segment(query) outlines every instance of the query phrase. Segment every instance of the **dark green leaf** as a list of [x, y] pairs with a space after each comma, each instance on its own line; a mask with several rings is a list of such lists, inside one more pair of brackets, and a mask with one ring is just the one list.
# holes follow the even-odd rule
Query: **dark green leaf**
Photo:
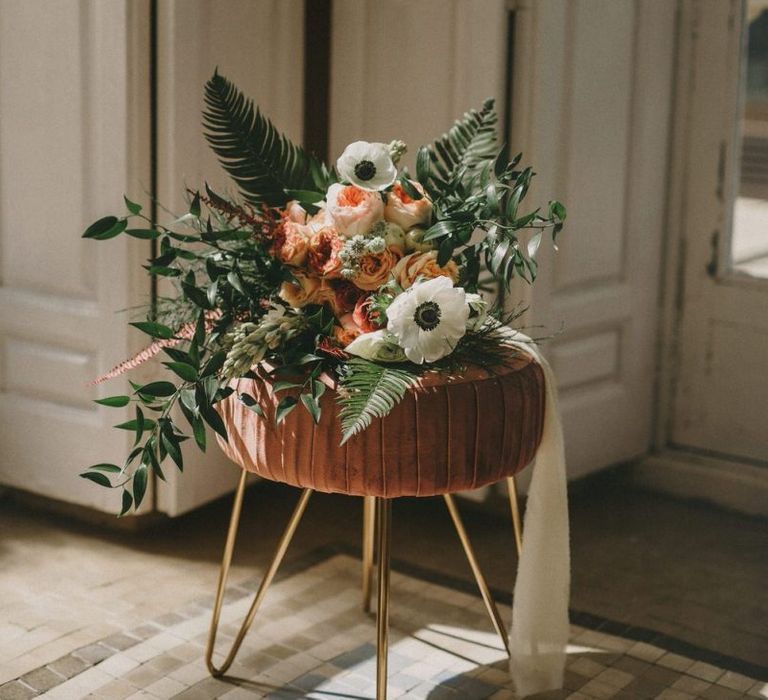
[[130, 397], [123, 395], [118, 395], [95, 400], [94, 401], [95, 403], [106, 406], [111, 407], [115, 407], [117, 408], [126, 406], [130, 401]]
[[[137, 420], [131, 420], [114, 426], [113, 427], [120, 429], [132, 431], [137, 431], [139, 424]], [[154, 427], [155, 421], [151, 419], [143, 418], [143, 429], [150, 429]]]
[[122, 471], [120, 467], [114, 464], [106, 463], [99, 463], [101, 464], [96, 464], [89, 467], [88, 470], [95, 471], [100, 471], [110, 473], [118, 473]]
[[275, 419], [277, 424], [282, 423], [285, 419], [296, 406], [298, 402], [296, 398], [292, 396], [285, 396], [279, 403], [276, 409]]
[[124, 232], [130, 236], [139, 239], [150, 240], [158, 238], [162, 235], [160, 231], [149, 229], [128, 229]]
[[246, 393], [241, 393], [239, 396], [239, 400], [248, 408], [253, 412], [261, 417], [265, 417], [264, 411], [261, 407], [253, 397]]
[[122, 505], [120, 513], [120, 517], [124, 516], [131, 508], [133, 504], [133, 498], [129, 492], [124, 489], [122, 493]]
[[154, 397], [165, 397], [173, 395], [176, 391], [176, 387], [173, 383], [165, 381], [155, 381], [142, 386], [138, 393]]
[[164, 362], [163, 364], [184, 380], [189, 382], [193, 382], [197, 380], [198, 376], [197, 370], [191, 365], [185, 362], [174, 361], [172, 362]]
[[195, 217], [199, 217], [201, 212], [200, 201], [200, 193], [196, 192], [194, 196], [190, 205], [189, 213]]
[[142, 210], [142, 206], [130, 200], [124, 195], [124, 199], [126, 206], [128, 210], [131, 214], [136, 215], [140, 214], [141, 210]]
[[312, 417], [315, 424], [319, 424], [321, 415], [321, 409], [318, 401], [312, 394], [306, 393], [302, 393], [300, 397], [302, 403]]
[[82, 235], [83, 238], [98, 238], [111, 231], [118, 223], [118, 218], [114, 216], [106, 216], [91, 224]]
[[98, 472], [84, 472], [80, 474], [81, 477], [89, 480], [103, 487], [112, 488], [112, 485], [109, 479], [105, 474]]
[[453, 242], [449, 238], [442, 241], [438, 249], [437, 264], [442, 267], [446, 265], [452, 256], [454, 248]]
[[137, 509], [141, 504], [146, 492], [148, 477], [148, 469], [146, 464], [142, 463], [137, 468], [133, 476], [133, 498]]
[[174, 331], [170, 328], [162, 324], [146, 321], [148, 322], [134, 322], [129, 324], [154, 338], [169, 339], [173, 337]]

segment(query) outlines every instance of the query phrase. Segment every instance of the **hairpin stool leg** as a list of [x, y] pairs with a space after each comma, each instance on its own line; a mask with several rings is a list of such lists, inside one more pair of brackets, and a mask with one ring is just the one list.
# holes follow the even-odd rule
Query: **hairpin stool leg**
[[516, 549], [518, 558], [521, 556], [522, 546], [522, 526], [516, 484], [515, 476], [507, 477], [508, 494], [510, 503], [514, 532]]
[[377, 700], [386, 700], [387, 694], [388, 623], [388, 615], [390, 572], [391, 511], [391, 500], [383, 498], [376, 498], [376, 525], [378, 537], [378, 584], [377, 619]]
[[508, 654], [510, 654], [508, 636], [503, 621], [483, 575], [468, 537], [454, 500], [450, 494], [444, 494], [444, 498], [458, 535], [466, 555], [494, 627], [501, 639]]
[[256, 594], [230, 650], [221, 666], [217, 668], [213, 663], [213, 655], [222, 606], [238, 528], [247, 473], [243, 470], [235, 497], [218, 583], [206, 650], [206, 664], [211, 675], [218, 677], [224, 674], [230, 667], [246, 635], [254, 620], [257, 611], [277, 571], [306, 508], [312, 490], [304, 489], [290, 519]]
[[375, 497], [366, 495], [363, 499], [362, 558], [362, 605], [364, 612], [369, 613], [371, 609], [371, 605], [374, 558], [375, 528]]

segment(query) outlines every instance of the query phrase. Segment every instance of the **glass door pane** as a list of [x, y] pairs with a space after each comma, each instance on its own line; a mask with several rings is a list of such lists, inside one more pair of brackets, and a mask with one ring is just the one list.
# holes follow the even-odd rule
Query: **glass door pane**
[[731, 250], [734, 270], [755, 277], [768, 277], [768, 0], [747, 0], [744, 13], [746, 24], [743, 71], [744, 81], [743, 111], [741, 117], [741, 169], [734, 208]]

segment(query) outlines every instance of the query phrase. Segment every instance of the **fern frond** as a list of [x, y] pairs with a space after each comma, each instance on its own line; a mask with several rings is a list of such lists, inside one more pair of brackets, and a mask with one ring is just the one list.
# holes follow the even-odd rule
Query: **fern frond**
[[381, 365], [361, 358], [353, 358], [347, 363], [348, 371], [340, 380], [341, 391], [339, 395], [340, 415], [343, 434], [341, 444], [369, 426], [374, 417], [384, 418], [403, 398], [408, 388], [414, 384], [416, 376], [403, 369]]
[[285, 190], [303, 190], [316, 191], [322, 188], [329, 176], [327, 167], [279, 132], [268, 118], [228, 80], [216, 72], [205, 86], [205, 109], [203, 117], [206, 138], [225, 169], [237, 183], [245, 199], [256, 205], [282, 206], [291, 198]]
[[487, 99], [480, 111], [472, 109], [454, 123], [447, 133], [440, 137], [428, 148], [432, 168], [437, 176], [447, 182], [451, 180], [464, 169], [472, 171], [485, 162], [492, 160], [498, 155], [498, 149], [496, 128], [497, 120], [493, 99]]

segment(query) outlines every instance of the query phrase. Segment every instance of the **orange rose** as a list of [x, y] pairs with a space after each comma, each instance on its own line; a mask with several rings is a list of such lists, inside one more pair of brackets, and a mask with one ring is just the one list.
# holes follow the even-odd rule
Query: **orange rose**
[[286, 219], [280, 226], [281, 230], [280, 234], [276, 237], [273, 252], [279, 260], [287, 265], [299, 267], [305, 264], [310, 244], [309, 239], [310, 231], [309, 227]]
[[295, 271], [293, 273], [297, 283], [287, 281], [282, 284], [280, 289], [279, 296], [288, 304], [293, 307], [299, 308], [309, 304], [320, 304], [324, 303], [330, 299], [331, 292], [324, 281], [318, 278], [308, 276], [305, 272]]
[[383, 218], [384, 207], [380, 193], [361, 189], [352, 185], [333, 184], [328, 190], [326, 212], [340, 233], [347, 237], [367, 233], [372, 225]]
[[[425, 226], [429, 223], [432, 215], [432, 204], [426, 196], [416, 200], [409, 196], [398, 181], [387, 196], [387, 203], [384, 210], [384, 217], [387, 221], [397, 224], [406, 231], [414, 227]], [[419, 182], [410, 181], [412, 186], [424, 196], [424, 189]]]
[[437, 251], [432, 251], [412, 253], [404, 257], [398, 262], [393, 271], [394, 278], [402, 288], [406, 289], [413, 285], [417, 278], [421, 278], [425, 280], [432, 279], [439, 276], [447, 276], [456, 284], [460, 275], [455, 261], [449, 260], [443, 268], [437, 265]]
[[308, 245], [309, 249], [308, 256], [308, 266], [312, 272], [325, 277], [340, 277], [341, 262], [338, 256], [339, 251], [343, 248], [344, 242], [333, 227], [326, 227], [311, 234]]
[[361, 334], [361, 329], [355, 324], [351, 314], [346, 314], [339, 318], [340, 326], [334, 326], [333, 331], [334, 338], [338, 341], [341, 346], [345, 347]]
[[358, 327], [365, 333], [372, 332], [378, 330], [382, 325], [379, 321], [380, 315], [378, 311], [372, 310], [371, 305], [373, 301], [373, 296], [361, 297], [358, 301], [353, 312], [353, 319]]
[[338, 317], [351, 312], [355, 309], [357, 303], [364, 293], [362, 290], [357, 287], [351, 282], [344, 280], [333, 280], [328, 283], [333, 293], [330, 302], [334, 314]]
[[362, 256], [359, 261], [359, 270], [353, 279], [353, 283], [361, 289], [370, 291], [378, 289], [389, 280], [390, 274], [398, 263], [400, 256], [399, 250], [395, 248], [388, 248], [379, 253], [368, 253]]

